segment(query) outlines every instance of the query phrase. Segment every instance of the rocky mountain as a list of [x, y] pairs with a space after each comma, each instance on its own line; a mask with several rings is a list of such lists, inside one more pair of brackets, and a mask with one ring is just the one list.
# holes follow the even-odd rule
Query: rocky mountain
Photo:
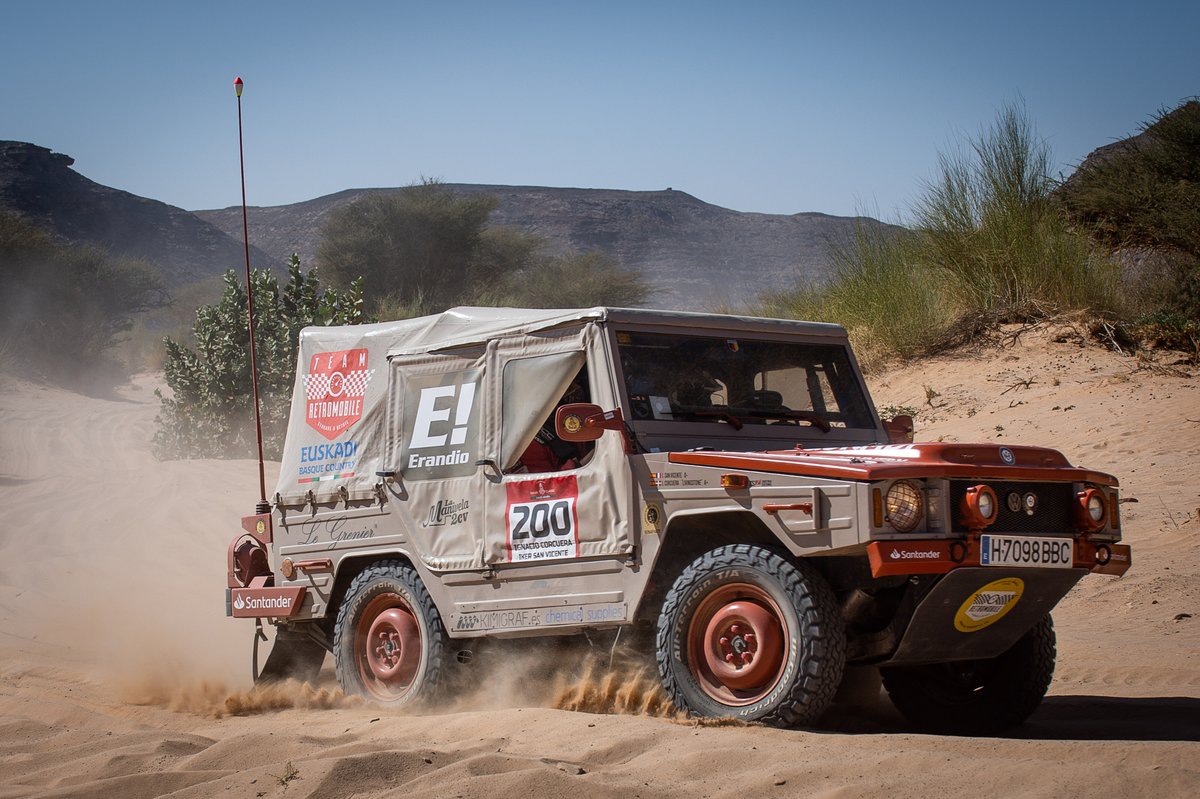
[[[878, 220], [809, 213], [782, 215], [738, 212], [706, 203], [680, 190], [636, 191], [447, 183], [449, 190], [465, 194], [491, 194], [500, 200], [491, 223], [516, 227], [546, 238], [548, 252], [605, 250], [627, 267], [641, 271], [659, 291], [650, 301], [655, 306], [685, 309], [739, 307], [766, 291], [791, 287], [800, 282], [821, 282], [829, 272], [829, 244], [846, 240], [857, 224], [880, 226]], [[144, 258], [160, 268], [170, 288], [201, 281], [244, 264], [240, 207], [192, 212], [96, 183], [73, 170], [74, 158], [33, 144], [0, 140], [0, 209], [24, 215], [66, 242], [94, 245], [117, 255]], [[313, 265], [322, 226], [334, 210], [370, 192], [397, 192], [401, 188], [353, 189], [295, 204], [249, 208], [252, 265], [280, 269], [294, 251], [306, 268]]]
[[[667, 308], [698, 309], [724, 305], [736, 308], [765, 291], [792, 287], [799, 281], [821, 282], [829, 272], [828, 244], [846, 239], [858, 223], [876, 226], [884, 224], [871, 218], [838, 217], [817, 213], [782, 215], [739, 212], [715, 206], [676, 189], [646, 192], [615, 190], [467, 184], [446, 184], [450, 190], [465, 194], [489, 193], [501, 201], [491, 220], [495, 224], [514, 226], [546, 238], [549, 251], [602, 249], [619, 258], [625, 267], [642, 271], [659, 290], [650, 304]], [[250, 241], [280, 261], [297, 251], [305, 265], [313, 265], [322, 226], [334, 210], [372, 192], [395, 192], [403, 189], [351, 189], [293, 205], [249, 208]], [[241, 230], [240, 207], [198, 211], [195, 215], [232, 234]]]
[[[0, 209], [27, 217], [66, 243], [91, 245], [118, 255], [145, 259], [159, 268], [168, 286], [172, 288], [210, 278], [230, 268], [243, 268], [245, 256], [240, 231], [232, 237], [221, 229], [183, 209], [99, 184], [72, 170], [73, 158], [33, 144], [0, 140]], [[278, 261], [252, 246], [251, 261], [255, 267], [281, 267]]]

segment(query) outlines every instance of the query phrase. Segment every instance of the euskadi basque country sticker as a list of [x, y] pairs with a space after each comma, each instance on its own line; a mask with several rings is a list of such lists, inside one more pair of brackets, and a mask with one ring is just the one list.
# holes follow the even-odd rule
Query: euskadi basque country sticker
[[307, 424], [331, 441], [361, 419], [365, 393], [374, 370], [368, 368], [368, 349], [354, 349], [314, 354], [310, 362], [308, 373], [304, 375]]

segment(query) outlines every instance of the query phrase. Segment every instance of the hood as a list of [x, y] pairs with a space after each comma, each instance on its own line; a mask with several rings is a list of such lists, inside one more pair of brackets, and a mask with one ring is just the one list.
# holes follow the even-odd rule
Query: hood
[[948, 478], [1080, 482], [1117, 486], [1119, 481], [1112, 475], [1072, 466], [1063, 454], [1050, 448], [1002, 445], [991, 443], [915, 443], [896, 445], [875, 445], [835, 448], [806, 448], [799, 446], [791, 450], [755, 452], [695, 451], [671, 453], [669, 462], [747, 471], [770, 472], [852, 480], [881, 480], [944, 477]]

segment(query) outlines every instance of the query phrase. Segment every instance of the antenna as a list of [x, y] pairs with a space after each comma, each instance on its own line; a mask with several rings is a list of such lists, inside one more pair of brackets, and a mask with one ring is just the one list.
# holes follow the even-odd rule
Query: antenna
[[249, 330], [249, 349], [255, 418], [260, 492], [260, 499], [256, 506], [256, 514], [270, 513], [270, 505], [266, 499], [265, 476], [259, 390], [256, 356], [254, 326], [254, 307], [249, 249], [242, 126], [241, 98], [244, 84], [239, 75], [234, 82], [238, 113], [239, 153], [241, 176], [242, 213]]

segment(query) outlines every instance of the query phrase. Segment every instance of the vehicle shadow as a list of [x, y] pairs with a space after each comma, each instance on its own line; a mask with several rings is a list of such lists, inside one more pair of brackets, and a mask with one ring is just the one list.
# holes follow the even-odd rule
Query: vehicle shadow
[[[1046, 697], [1040, 707], [1026, 723], [997, 737], [1022, 740], [1165, 741], [1200, 741], [1200, 699], [1189, 697], [1117, 697], [1086, 695], [1058, 695]], [[836, 703], [816, 727], [822, 732], [859, 734], [891, 734], [919, 732], [906, 722], [892, 706], [884, 694], [876, 702], [856, 702], [851, 705]]]
[[1083, 695], [1048, 696], [1027, 723], [1012, 731], [1007, 737], [1023, 738], [1033, 740], [1120, 740], [1143, 741], [1200, 741], [1200, 699], [1189, 697], [1114, 697]]

